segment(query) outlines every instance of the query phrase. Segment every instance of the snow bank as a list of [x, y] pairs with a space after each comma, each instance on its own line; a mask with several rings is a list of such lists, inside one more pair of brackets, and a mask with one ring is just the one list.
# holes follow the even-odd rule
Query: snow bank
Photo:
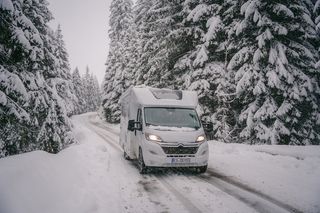
[[[106, 208], [110, 212], [119, 212], [119, 196], [115, 194], [117, 185], [112, 180], [115, 178], [106, 178], [108, 175], [107, 169], [109, 160], [108, 150], [103, 141], [84, 127], [79, 126], [82, 120], [75, 120], [78, 124], [74, 132], [80, 144], [72, 146], [55, 155], [40, 151], [31, 152], [25, 154], [8, 157], [0, 160], [0, 212], [3, 213], [63, 213], [105, 212]], [[114, 193], [114, 197], [109, 195]]]
[[215, 141], [209, 141], [210, 154], [209, 165], [212, 169], [227, 176], [245, 184], [257, 190], [291, 205], [306, 212], [320, 212], [320, 183], [319, 179], [320, 175], [320, 146], [291, 146], [261, 145], [253, 146], [241, 144], [226, 144]]

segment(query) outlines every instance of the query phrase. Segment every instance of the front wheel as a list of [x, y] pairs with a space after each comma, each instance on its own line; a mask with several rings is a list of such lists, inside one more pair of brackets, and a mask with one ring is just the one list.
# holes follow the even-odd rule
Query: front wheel
[[142, 150], [140, 147], [139, 152], [139, 156], [138, 160], [139, 172], [141, 174], [146, 174], [148, 171], [148, 167], [145, 165], [142, 152]]
[[127, 160], [131, 160], [131, 159], [125, 151], [124, 150], [123, 155], [126, 161]]
[[205, 173], [207, 169], [207, 165], [199, 167], [198, 166], [197, 170], [199, 174]]

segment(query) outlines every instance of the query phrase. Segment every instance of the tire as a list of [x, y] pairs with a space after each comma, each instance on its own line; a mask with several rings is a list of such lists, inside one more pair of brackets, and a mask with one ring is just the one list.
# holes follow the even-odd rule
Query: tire
[[125, 160], [131, 160], [131, 159], [125, 151], [124, 150], [123, 155]]
[[198, 174], [200, 174], [205, 173], [207, 169], [207, 165], [203, 166], [197, 168]]
[[148, 168], [147, 165], [146, 167], [143, 159], [143, 155], [142, 150], [143, 149], [139, 148], [139, 156], [138, 161], [139, 173], [141, 174], [145, 174], [148, 172]]

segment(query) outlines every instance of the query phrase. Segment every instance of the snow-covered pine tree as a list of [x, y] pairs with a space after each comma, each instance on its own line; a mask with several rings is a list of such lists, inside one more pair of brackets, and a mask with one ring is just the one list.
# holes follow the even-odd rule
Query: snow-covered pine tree
[[144, 52], [144, 47], [148, 41], [149, 40], [147, 27], [146, 25], [148, 17], [147, 18], [148, 11], [152, 5], [152, 1], [148, 0], [137, 0], [137, 1], [134, 6], [133, 11], [133, 34], [134, 36], [132, 40], [131, 48], [134, 48], [135, 50], [134, 54], [131, 54], [132, 58], [131, 63], [129, 63], [133, 65], [133, 80], [134, 84], [139, 85], [144, 84], [144, 81], [143, 74], [147, 72], [145, 66], [146, 62], [147, 63], [146, 59], [142, 57], [142, 56]]
[[116, 122], [116, 117], [115, 119], [112, 113], [112, 109], [116, 110], [116, 108], [111, 109], [112, 92], [114, 75], [111, 68], [112, 68], [114, 62], [116, 61], [116, 57], [114, 53], [115, 47], [115, 43], [110, 42], [109, 51], [106, 66], [107, 66], [106, 71], [103, 82], [102, 89], [103, 89], [102, 96], [102, 104], [101, 106], [102, 110], [102, 115], [107, 121], [112, 122]]
[[[317, 0], [315, 3], [313, 11], [315, 19], [316, 29], [318, 40], [317, 46], [318, 48], [318, 52], [320, 52], [320, 40], [319, 42], [320, 36], [320, 0]], [[319, 71], [320, 67], [320, 59], [319, 57], [317, 64], [316, 63], [316, 67]]]
[[88, 65], [86, 68], [86, 71], [83, 77], [84, 93], [84, 97], [86, 104], [86, 112], [90, 111], [94, 111], [94, 104], [93, 89], [92, 80], [92, 76], [90, 72]]
[[204, 120], [213, 121], [215, 137], [225, 141], [230, 141], [230, 133], [235, 123], [233, 115], [229, 105], [229, 98], [230, 86], [227, 80], [227, 75], [225, 62], [226, 54], [226, 35], [224, 22], [222, 21], [223, 1], [192, 1], [185, 1], [183, 4], [183, 29], [177, 29], [181, 32], [174, 35], [184, 34], [184, 39], [180, 39], [185, 46], [185, 52], [175, 66], [175, 72], [183, 74], [179, 84], [185, 89], [197, 91], [203, 112], [202, 117]]
[[72, 74], [72, 80], [75, 90], [75, 94], [77, 98], [77, 101], [75, 105], [75, 114], [80, 114], [86, 112], [86, 102], [84, 98], [84, 87], [82, 79], [79, 72], [78, 68], [76, 67]]
[[130, 71], [126, 67], [130, 60], [130, 56], [128, 52], [129, 40], [130, 35], [128, 30], [132, 23], [132, 6], [133, 4], [131, 0], [113, 0], [110, 7], [110, 32], [109, 30], [110, 43], [109, 52], [107, 60], [107, 67], [104, 81], [103, 90], [103, 97], [102, 104], [104, 115], [107, 121], [112, 122], [119, 122], [120, 116], [120, 111], [118, 101], [122, 93], [127, 89], [130, 84], [128, 81], [130, 82], [131, 74], [126, 72]]
[[[138, 36], [140, 40], [141, 50], [137, 64], [136, 75], [139, 83], [143, 83], [147, 85], [158, 87], [174, 87], [174, 83], [175, 79], [171, 70], [178, 59], [177, 54], [177, 46], [173, 39], [173, 30], [177, 28], [179, 22], [180, 24], [179, 16], [182, 6], [180, 1], [170, 1], [166, 0], [156, 1], [154, 0], [143, 6], [144, 1], [139, 2], [140, 7], [137, 7], [135, 11], [137, 12], [136, 17]], [[144, 16], [140, 15], [143, 11]]]
[[31, 72], [31, 68], [35, 69], [37, 65], [43, 58], [43, 51], [42, 53], [43, 42], [40, 37], [38, 29], [35, 26], [25, 14], [23, 7], [30, 7], [30, 2], [24, 4], [18, 1], [5, 0], [7, 1], [1, 1], [1, 16], [0, 20], [1, 32], [0, 30], [1, 38], [1, 62], [0, 81], [1, 107], [0, 111], [1, 127], [0, 140], [1, 156], [11, 155], [32, 150], [36, 145], [36, 137], [38, 130], [38, 119], [34, 112], [34, 108], [41, 109], [44, 115], [45, 113], [47, 93], [43, 89], [45, 83], [40, 71], [35, 70]]
[[[313, 11], [316, 28], [317, 37], [316, 40], [316, 44], [318, 51], [318, 60], [315, 66], [315, 67], [317, 71], [317, 81], [319, 85], [320, 83], [320, 0], [316, 0], [314, 6]], [[316, 114], [318, 115], [314, 115], [315, 123], [314, 128], [318, 130], [317, 131], [320, 135], [320, 113]], [[320, 95], [318, 92], [318, 99], [317, 97], [318, 102], [318, 106], [320, 106]], [[318, 144], [320, 143], [319, 141]]]
[[[59, 50], [59, 42], [55, 42], [56, 38], [52, 33], [53, 31], [49, 28], [48, 23], [53, 17], [48, 8], [48, 2], [45, 0], [40, 1], [31, 1], [30, 4], [22, 5], [26, 15], [38, 30], [40, 38], [43, 42], [43, 60], [37, 64], [37, 67], [34, 67], [33, 70], [39, 70], [44, 77], [45, 82], [45, 86], [44, 88], [48, 97], [46, 101], [47, 102], [46, 113], [37, 117], [40, 125], [40, 130], [37, 136], [37, 145], [36, 149], [41, 149], [52, 153], [56, 153], [69, 144], [73, 142], [71, 131], [71, 124], [67, 114], [68, 113], [64, 104], [63, 98], [58, 94], [57, 87], [52, 82], [59, 82], [59, 80], [63, 81], [67, 78], [63, 76], [68, 74], [69, 70], [65, 70], [63, 66], [60, 66], [59, 62], [64, 62], [68, 64], [68, 61], [60, 57], [61, 55], [55, 53], [55, 50]], [[38, 113], [35, 110], [34, 113]]]
[[[54, 93], [52, 89], [45, 80], [44, 75], [52, 64], [52, 60], [48, 57], [50, 40], [47, 36], [48, 28], [47, 23], [52, 18], [51, 14], [48, 10], [46, 1], [28, 1], [24, 2], [13, 0], [2, 0], [0, 4], [1, 15], [0, 20], [0, 56], [1, 60], [0, 75], [0, 118], [1, 122], [0, 139], [0, 156], [3, 156], [20, 153], [37, 149], [42, 149], [52, 152], [57, 152], [73, 139], [69, 137], [65, 137], [70, 130], [67, 120], [62, 119], [58, 116], [64, 117], [62, 110], [59, 109], [58, 104], [52, 97]], [[57, 117], [60, 127], [56, 128], [53, 122], [47, 122], [50, 115], [50, 109]], [[59, 131], [61, 139], [57, 139], [55, 134], [51, 134], [44, 131], [49, 123], [55, 131]], [[53, 110], [52, 105], [57, 106]], [[50, 146], [42, 146], [47, 143]], [[45, 138], [40, 136], [46, 134]]]
[[314, 119], [319, 117], [319, 107], [316, 96], [319, 91], [319, 84], [315, 77], [316, 49], [308, 40], [314, 32], [314, 27], [307, 9], [302, 1], [289, 1], [277, 0], [272, 2], [264, 0], [248, 0], [243, 2], [241, 9], [242, 19], [240, 23], [236, 25], [236, 37], [238, 41], [237, 52], [232, 56], [227, 69], [235, 71], [236, 90], [241, 106], [241, 113], [239, 119], [241, 129], [240, 140], [245, 140], [249, 143], [286, 144], [316, 144], [320, 142], [319, 133], [314, 125]]
[[58, 94], [61, 98], [62, 104], [65, 106], [67, 115], [69, 116], [74, 114], [75, 109], [75, 105], [77, 101], [77, 97], [75, 96], [74, 85], [73, 86], [68, 56], [63, 38], [61, 27], [59, 24], [57, 29], [54, 33], [53, 39], [55, 46], [54, 54], [56, 58], [55, 65], [57, 69], [57, 74], [56, 78], [51, 78], [50, 81], [51, 86], [57, 90]]
[[97, 80], [96, 76], [94, 76], [89, 70], [89, 66], [88, 68], [87, 66], [85, 76], [84, 74], [83, 79], [82, 81], [84, 86], [83, 87], [83, 94], [84, 100], [86, 104], [85, 112], [88, 112], [97, 111], [101, 101], [101, 97], [98, 80]]
[[93, 107], [94, 111], [97, 111], [99, 108], [101, 104], [101, 94], [100, 87], [97, 77], [92, 74], [91, 76], [92, 78], [91, 83], [92, 81], [93, 87], [92, 85], [93, 91], [93, 103], [94, 103]]
[[241, 1], [233, 0], [229, 0], [227, 1], [223, 1], [221, 11], [219, 12], [223, 25], [223, 37], [221, 46], [223, 50], [223, 55], [221, 55], [221, 60], [223, 56], [224, 57], [223, 61], [224, 65], [224, 72], [221, 76], [215, 93], [217, 101], [217, 107], [214, 111], [212, 118], [214, 125], [214, 129], [215, 137], [225, 142], [233, 142], [238, 140], [239, 131], [237, 125], [238, 112], [237, 111], [239, 104], [235, 98], [235, 83], [234, 78], [235, 74], [232, 70], [228, 70], [227, 66], [230, 59], [235, 52], [236, 51], [236, 47], [239, 41], [236, 40], [234, 36], [235, 28], [239, 21]]

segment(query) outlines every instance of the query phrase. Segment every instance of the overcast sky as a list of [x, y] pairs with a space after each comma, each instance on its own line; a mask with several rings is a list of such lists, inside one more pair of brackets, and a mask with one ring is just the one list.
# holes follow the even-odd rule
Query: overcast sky
[[49, 7], [55, 19], [51, 24], [51, 25], [55, 30], [58, 23], [61, 25], [63, 35], [67, 50], [69, 54], [69, 59], [72, 72], [77, 66], [81, 74], [84, 74], [87, 66], [89, 67], [90, 71], [96, 75], [100, 83], [102, 82], [105, 71], [105, 63], [107, 58], [109, 42], [108, 38], [109, 10], [111, 0], [48, 0], [50, 4]]

